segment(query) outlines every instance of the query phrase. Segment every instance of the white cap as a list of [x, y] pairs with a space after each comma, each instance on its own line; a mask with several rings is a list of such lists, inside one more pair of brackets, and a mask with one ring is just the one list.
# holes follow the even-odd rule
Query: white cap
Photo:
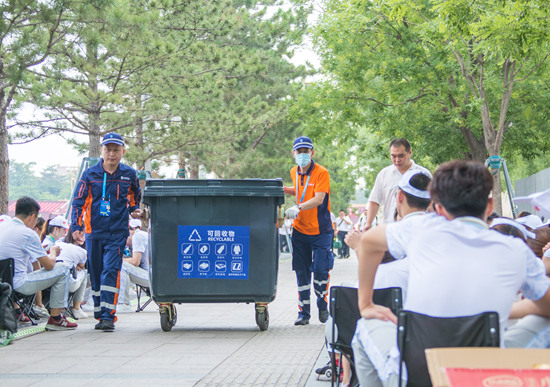
[[543, 223], [541, 219], [536, 215], [531, 214], [520, 218], [517, 218], [515, 221], [518, 223], [528, 227], [531, 229], [534, 229], [539, 227], [543, 225]]
[[69, 229], [69, 225], [67, 221], [63, 216], [59, 215], [50, 220], [49, 225], [53, 226], [62, 227], [66, 229]]
[[0, 215], [0, 222], [7, 221], [7, 220], [11, 220], [11, 217], [7, 215], [3, 214], [5, 215]]
[[536, 193], [523, 197], [517, 197], [513, 199], [514, 202], [519, 203], [527, 203], [533, 206], [535, 210], [539, 211], [542, 216], [546, 217], [550, 217], [550, 189], [545, 191]]
[[142, 227], [142, 224], [140, 220], [138, 219], [131, 219], [129, 222], [129, 226], [132, 228]]
[[492, 228], [497, 225], [502, 224], [506, 224], [511, 226], [517, 229], [522, 233], [525, 238], [526, 239], [530, 238], [531, 239], [536, 239], [536, 235], [535, 233], [530, 231], [523, 225], [517, 222], [510, 219], [504, 218], [495, 218], [491, 223], [491, 228]]
[[404, 173], [398, 185], [399, 188], [406, 193], [421, 199], [430, 199], [431, 197], [429, 191], [420, 190], [414, 187], [409, 183], [412, 177], [418, 174], [423, 174], [429, 176], [421, 170], [409, 170]]

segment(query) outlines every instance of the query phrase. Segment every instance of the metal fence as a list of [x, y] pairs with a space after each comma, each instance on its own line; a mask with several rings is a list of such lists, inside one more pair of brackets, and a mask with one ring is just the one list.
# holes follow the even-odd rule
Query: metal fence
[[[515, 197], [522, 196], [526, 196], [538, 192], [550, 189], [550, 167], [535, 174], [523, 179], [515, 181]], [[527, 211], [536, 214], [536, 210], [531, 205], [523, 203], [519, 203], [517, 206], [517, 213], [523, 211]]]

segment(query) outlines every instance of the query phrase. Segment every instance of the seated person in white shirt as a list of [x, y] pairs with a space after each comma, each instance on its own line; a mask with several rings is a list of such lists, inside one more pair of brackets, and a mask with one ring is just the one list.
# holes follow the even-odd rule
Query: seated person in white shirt
[[132, 256], [123, 258], [123, 271], [127, 272], [131, 282], [146, 287], [150, 287], [148, 270], [149, 266], [148, 259], [146, 254], [148, 245], [148, 236], [147, 232], [141, 230], [141, 221], [138, 219], [132, 219], [129, 221], [132, 249]]
[[[13, 289], [21, 294], [30, 295], [34, 294], [38, 291], [51, 287], [50, 304], [51, 308], [50, 317], [46, 325], [46, 330], [62, 330], [75, 329], [78, 325], [69, 321], [61, 314], [61, 310], [67, 306], [67, 300], [69, 285], [69, 268], [61, 263], [56, 263], [56, 257], [59, 252], [59, 247], [53, 247], [49, 257], [41, 245], [39, 237], [33, 229], [36, 223], [40, 206], [35, 200], [29, 197], [22, 197], [16, 201], [15, 217], [10, 221], [0, 222], [0, 260], [14, 258], [14, 268]], [[30, 260], [36, 260], [41, 264], [42, 269], [27, 273], [27, 265]]]
[[[398, 190], [396, 194], [396, 209], [399, 216], [402, 220], [417, 216], [426, 214], [426, 210], [431, 201], [428, 187], [431, 180], [430, 176], [425, 173], [421, 170], [409, 170], [403, 176], [398, 185]], [[374, 282], [374, 289], [380, 289], [392, 287], [398, 287], [402, 289], [403, 302], [406, 300], [408, 278], [409, 274], [409, 264], [407, 258], [396, 260], [380, 265], [377, 270]], [[351, 230], [346, 237], [346, 241], [351, 248], [357, 251], [359, 247], [361, 234], [355, 230]], [[350, 368], [349, 363], [345, 357], [341, 357], [342, 364], [344, 371], [342, 380], [345, 387], [350, 382]], [[332, 324], [328, 323], [326, 326], [325, 334], [328, 341], [332, 336]]]
[[493, 208], [493, 201], [489, 196], [494, 182], [487, 168], [477, 162], [458, 160], [441, 165], [434, 174], [430, 190], [437, 214], [409, 218], [393, 224], [380, 226], [365, 233], [361, 238], [358, 255], [359, 263], [359, 308], [363, 318], [358, 321], [353, 346], [357, 374], [361, 385], [370, 386], [393, 386], [398, 384], [399, 353], [396, 341], [396, 316], [387, 308], [372, 303], [373, 278], [386, 249], [398, 260], [406, 256], [409, 261], [409, 278], [407, 296], [404, 309], [436, 317], [468, 316], [490, 311], [498, 312], [502, 330], [508, 317], [513, 303], [519, 290], [541, 308], [550, 309], [549, 282], [542, 263], [523, 241], [489, 230], [485, 221]]
[[85, 291], [88, 284], [88, 280], [86, 266], [87, 258], [87, 252], [84, 246], [85, 240], [83, 235], [79, 236], [80, 240], [74, 238], [70, 227], [63, 241], [60, 240], [56, 241], [55, 246], [59, 246], [61, 250], [56, 262], [62, 262], [70, 268], [74, 268], [76, 275], [71, 274], [69, 292], [74, 293], [72, 309], [73, 314], [76, 319], [84, 319], [89, 316], [81, 309], [81, 304], [84, 298]]

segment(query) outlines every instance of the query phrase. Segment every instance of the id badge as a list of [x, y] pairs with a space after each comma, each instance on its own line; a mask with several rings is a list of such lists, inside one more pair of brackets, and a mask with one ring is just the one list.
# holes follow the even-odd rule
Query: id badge
[[100, 203], [100, 216], [110, 217], [110, 201], [108, 200], [102, 199]]

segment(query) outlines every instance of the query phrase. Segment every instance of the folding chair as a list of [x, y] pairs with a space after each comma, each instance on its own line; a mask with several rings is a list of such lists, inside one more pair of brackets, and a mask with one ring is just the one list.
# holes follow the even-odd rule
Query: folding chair
[[429, 316], [409, 311], [400, 311], [398, 315], [398, 323], [397, 338], [400, 354], [399, 386], [402, 384], [402, 363], [406, 363], [408, 375], [407, 387], [418, 387], [431, 386], [431, 383], [424, 350], [428, 348], [453, 347], [499, 347], [500, 343], [499, 318], [497, 312], [487, 312], [471, 316], [443, 318]]
[[[33, 307], [35, 295], [26, 295], [16, 292], [14, 289], [12, 292], [12, 301], [16, 303], [19, 307], [21, 309], [21, 313], [18, 318], [18, 322], [24, 314], [28, 317], [32, 325], [38, 325], [31, 316], [34, 314]], [[14, 258], [7, 258], [9, 259], [0, 260], [0, 281], [8, 283], [13, 289], [14, 265]]]
[[[136, 288], [137, 298], [138, 303], [137, 307], [136, 312], [140, 312], [144, 310], [149, 304], [152, 300], [151, 294], [150, 292], [150, 288], [139, 285], [140, 284], [135, 284]], [[142, 293], [143, 291], [149, 298], [141, 307], [140, 303], [140, 300]]]
[[[357, 320], [361, 318], [358, 303], [358, 289], [352, 287], [332, 286], [330, 296], [330, 313], [332, 317], [332, 341], [330, 344], [334, 351], [338, 351], [349, 361], [352, 371], [352, 380], [350, 380], [350, 385], [357, 385], [351, 343], [355, 332]], [[395, 315], [402, 307], [402, 289], [394, 286], [393, 288], [375, 289], [373, 293], [373, 302], [376, 304], [386, 306], [390, 308]], [[341, 361], [337, 368], [335, 358], [333, 355], [331, 360], [332, 370], [332, 386], [336, 378], [336, 385], [339, 386], [339, 377], [341, 370]], [[338, 334], [336, 338], [336, 327]]]

